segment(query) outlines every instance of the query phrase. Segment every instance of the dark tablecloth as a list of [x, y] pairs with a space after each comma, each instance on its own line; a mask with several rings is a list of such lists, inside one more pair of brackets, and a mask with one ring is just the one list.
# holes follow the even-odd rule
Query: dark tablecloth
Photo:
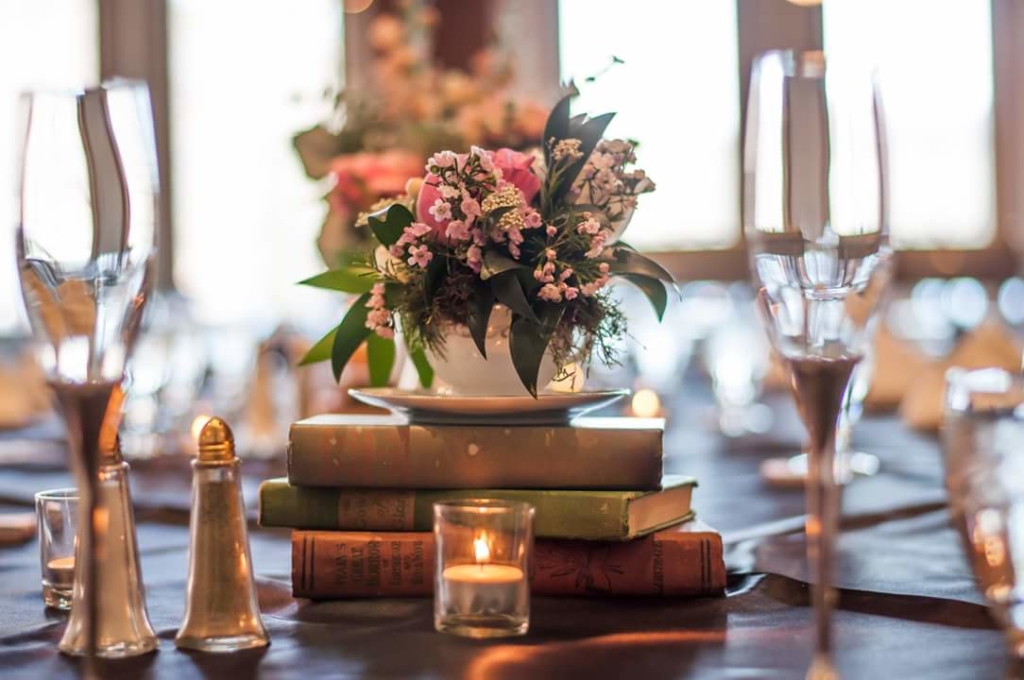
[[[433, 632], [430, 600], [391, 600], [312, 603], [290, 598], [288, 532], [252, 529], [251, 539], [264, 618], [273, 640], [269, 650], [222, 656], [177, 652], [171, 641], [183, 613], [187, 546], [188, 469], [181, 461], [135, 464], [132, 479], [150, 617], [162, 640], [158, 654], [104, 666], [109, 677], [197, 678], [370, 677], [460, 678], [801, 678], [810, 657], [812, 621], [803, 555], [801, 491], [768, 488], [758, 477], [758, 463], [769, 455], [788, 455], [799, 449], [801, 430], [790, 416], [767, 437], [727, 441], [705, 426], [703, 407], [696, 406], [687, 418], [676, 419], [667, 435], [668, 471], [693, 474], [701, 481], [693, 502], [701, 518], [724, 532], [730, 576], [728, 597], [690, 601], [534, 599], [530, 634], [511, 642], [475, 642]], [[1005, 658], [1003, 639], [984, 608], [946, 513], [938, 442], [909, 432], [894, 418], [876, 418], [861, 423], [855, 443], [882, 458], [882, 473], [856, 482], [846, 489], [837, 583], [841, 589], [835, 624], [838, 665], [844, 678], [998, 678], [1019, 673]], [[34, 543], [0, 550], [0, 678], [73, 677], [77, 664], [55, 651], [66, 616], [45, 610], [40, 599], [38, 547]], [[67, 483], [66, 472], [36, 463], [6, 466], [0, 473], [0, 503], [28, 506], [32, 492]], [[279, 463], [248, 462], [247, 498], [252, 504], [257, 479], [282, 472]]]

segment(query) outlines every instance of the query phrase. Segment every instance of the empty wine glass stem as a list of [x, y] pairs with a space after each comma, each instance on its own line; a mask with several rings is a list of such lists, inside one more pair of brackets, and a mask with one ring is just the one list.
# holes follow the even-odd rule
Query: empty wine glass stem
[[809, 468], [806, 479], [807, 515], [806, 524], [808, 563], [812, 573], [812, 598], [815, 615], [815, 666], [831, 667], [831, 615], [835, 597], [832, 582], [835, 561], [834, 542], [838, 527], [839, 489], [836, 483], [834, 469], [835, 446], [831, 443], [811, 453], [808, 460]]

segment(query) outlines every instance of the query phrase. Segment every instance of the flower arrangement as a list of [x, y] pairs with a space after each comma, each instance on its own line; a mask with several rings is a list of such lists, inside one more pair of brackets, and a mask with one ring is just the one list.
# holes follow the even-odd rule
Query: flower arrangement
[[442, 150], [427, 160], [424, 179], [410, 183], [409, 192], [368, 217], [368, 228], [378, 245], [371, 254], [350, 256], [344, 265], [302, 283], [360, 295], [338, 326], [312, 347], [303, 364], [330, 359], [336, 378], [355, 351], [366, 342], [372, 384], [385, 385], [395, 358], [395, 336], [399, 330], [424, 388], [433, 382], [433, 364], [445, 359], [446, 343], [455, 328], [466, 329], [481, 357], [487, 359], [487, 329], [498, 304], [509, 311], [508, 346], [512, 363], [523, 388], [536, 397], [539, 373], [546, 356], [558, 367], [597, 360], [614, 363], [614, 342], [625, 333], [625, 320], [606, 284], [618, 276], [640, 287], [661, 319], [667, 304], [668, 271], [619, 240], [641, 195], [654, 190], [654, 183], [635, 165], [634, 143], [602, 138], [613, 115], [571, 117], [568, 96], [555, 105], [545, 125], [543, 151], [533, 155], [504, 148], [493, 151], [474, 146], [464, 155]]
[[384, 12], [373, 19], [367, 33], [373, 53], [372, 70], [374, 87], [369, 90], [348, 90], [337, 96], [335, 121], [300, 132], [293, 141], [308, 177], [319, 180], [326, 178], [331, 185], [326, 195], [329, 210], [317, 243], [327, 265], [333, 266], [340, 251], [364, 244], [366, 216], [403, 192], [408, 179], [419, 176], [425, 159], [437, 148], [467, 148], [471, 145], [500, 146], [519, 149], [539, 145], [548, 107], [513, 95], [511, 89], [514, 72], [511, 61], [503, 58], [497, 50], [490, 47], [475, 55], [470, 71], [439, 68], [429, 56], [430, 33], [438, 18], [435, 7], [411, 0], [402, 4], [402, 16]]

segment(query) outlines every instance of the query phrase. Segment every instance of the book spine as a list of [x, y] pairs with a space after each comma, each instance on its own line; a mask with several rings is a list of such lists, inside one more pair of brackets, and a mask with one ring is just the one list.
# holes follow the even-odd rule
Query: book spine
[[657, 490], [662, 476], [662, 429], [564, 427], [432, 426], [383, 424], [345, 425], [298, 423], [291, 428], [288, 456], [288, 478], [293, 485], [315, 487], [447, 489], [480, 488], [535, 489], [618, 489]]
[[417, 491], [413, 490], [347, 489], [296, 487], [282, 479], [264, 481], [259, 488], [259, 523], [263, 526], [316, 530], [369, 531], [431, 531], [433, 522], [432, 505], [438, 501], [482, 496], [502, 500], [530, 502], [536, 509], [534, 528], [536, 537], [580, 538], [590, 540], [624, 540], [630, 531], [626, 518], [633, 493], [589, 495], [574, 494], [570, 497], [555, 491], [522, 491], [497, 489]]
[[[538, 595], [596, 597], [605, 596], [639, 596], [696, 597], [722, 594], [725, 586], [725, 570], [720, 536], [713, 532], [683, 532], [669, 531], [627, 543], [537, 540], [531, 571], [531, 591]], [[315, 532], [297, 531], [293, 533], [292, 574], [293, 596], [314, 599], [377, 597], [431, 596], [434, 588], [435, 554], [433, 534], [424, 532], [407, 533]]]

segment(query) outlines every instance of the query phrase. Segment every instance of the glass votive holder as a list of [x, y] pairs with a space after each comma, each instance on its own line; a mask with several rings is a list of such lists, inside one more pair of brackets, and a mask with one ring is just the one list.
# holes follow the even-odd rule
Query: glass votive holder
[[434, 618], [435, 630], [473, 638], [507, 637], [525, 634], [529, 626], [529, 567], [533, 543], [533, 526], [534, 508], [527, 503], [480, 499], [466, 499], [434, 503], [434, 528], [436, 551]]
[[75, 564], [75, 540], [78, 509], [78, 494], [75, 488], [44, 491], [35, 494], [36, 510], [41, 562], [43, 601], [49, 607], [67, 611], [71, 609]]

